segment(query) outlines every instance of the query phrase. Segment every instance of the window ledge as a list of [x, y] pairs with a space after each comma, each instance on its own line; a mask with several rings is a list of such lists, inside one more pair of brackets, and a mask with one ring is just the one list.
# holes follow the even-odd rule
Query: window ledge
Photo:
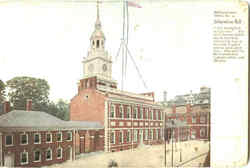
[[28, 162], [22, 162], [19, 164], [24, 165], [28, 164]]
[[19, 144], [23, 146], [25, 145], [28, 145], [28, 143], [24, 144]]
[[41, 162], [41, 160], [35, 161], [35, 160], [32, 162]]

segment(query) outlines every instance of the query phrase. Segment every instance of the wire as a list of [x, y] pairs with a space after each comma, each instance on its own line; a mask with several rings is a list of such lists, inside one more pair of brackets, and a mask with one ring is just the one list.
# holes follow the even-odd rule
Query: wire
[[148, 89], [146, 84], [145, 81], [144, 81], [142, 76], [140, 72], [138, 67], [137, 67], [136, 63], [131, 54], [130, 51], [129, 51], [127, 46], [125, 44], [125, 46], [130, 57], [137, 71], [139, 76], [141, 79], [143, 83], [145, 88]]

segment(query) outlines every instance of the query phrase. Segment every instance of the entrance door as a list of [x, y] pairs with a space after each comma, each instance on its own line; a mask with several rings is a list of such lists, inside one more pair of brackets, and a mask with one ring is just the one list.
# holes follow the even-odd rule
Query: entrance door
[[4, 157], [4, 166], [9, 167], [14, 167], [14, 154], [5, 154]]
[[66, 151], [66, 160], [72, 160], [72, 148], [70, 147], [68, 147]]
[[80, 153], [84, 153], [85, 151], [85, 138], [84, 137], [80, 137]]

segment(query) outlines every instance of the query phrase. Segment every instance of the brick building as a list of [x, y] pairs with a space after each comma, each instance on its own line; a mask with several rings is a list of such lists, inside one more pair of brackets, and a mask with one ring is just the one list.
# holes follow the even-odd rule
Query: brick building
[[[84, 146], [89, 151], [81, 151], [84, 152], [101, 150], [99, 146], [103, 146], [103, 139], [99, 136], [103, 137], [103, 128], [100, 123], [94, 122], [90, 122], [64, 121], [59, 119], [44, 112], [35, 111], [31, 111], [31, 102], [28, 100], [27, 111], [20, 110], [6, 111], [10, 109], [9, 102], [4, 103], [4, 114], [0, 116], [0, 166], [4, 166], [11, 167], [15, 166], [20, 167], [37, 167], [54, 164], [55, 163], [60, 163], [67, 160], [74, 160], [77, 149], [75, 138], [75, 134], [81, 134], [83, 138], [85, 135]], [[94, 137], [92, 138], [92, 133]]]
[[[105, 49], [105, 41], [106, 39], [102, 30], [99, 14], [99, 8], [97, 8], [97, 19], [95, 25], [95, 29], [91, 36], [90, 41], [91, 46], [86, 58], [83, 61], [84, 78], [79, 81], [77, 95], [71, 99], [70, 108], [70, 120], [79, 121], [91, 121], [100, 122], [104, 127], [105, 136], [104, 145], [105, 151], [117, 151], [129, 149], [137, 147], [140, 144], [157, 144], [162, 142], [163, 138], [163, 125], [164, 119], [162, 106], [155, 103], [154, 98], [154, 93], [137, 94], [123, 91], [117, 89], [117, 82], [112, 77], [112, 58]], [[81, 144], [79, 137], [76, 141]]]
[[165, 121], [166, 123], [170, 123], [170, 121], [174, 120], [177, 124], [182, 125], [177, 128], [174, 129], [174, 139], [182, 141], [187, 140], [193, 139], [204, 140], [209, 140], [210, 138], [210, 88], [204, 87], [202, 87], [199, 93], [192, 94], [192, 93], [184, 95], [180, 95], [176, 96], [174, 100], [167, 101], [165, 102], [161, 102], [165, 108], [164, 107], [165, 117]]

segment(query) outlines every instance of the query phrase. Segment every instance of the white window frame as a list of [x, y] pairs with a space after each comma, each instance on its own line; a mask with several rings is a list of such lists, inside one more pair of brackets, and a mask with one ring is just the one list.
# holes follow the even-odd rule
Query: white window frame
[[145, 140], [148, 140], [148, 129], [146, 129], [145, 132]]
[[[20, 134], [20, 145], [27, 145], [28, 143], [28, 134], [24, 133], [22, 134]], [[26, 135], [24, 136], [26, 136], [26, 143], [22, 143], [22, 136]]]
[[155, 135], [155, 139], [158, 140], [159, 138], [159, 134], [158, 129], [155, 129], [156, 134]]
[[[197, 134], [196, 131], [197, 130], [192, 129], [191, 132], [191, 139], [196, 139]], [[193, 138], [193, 136], [194, 136], [194, 137]]]
[[202, 115], [201, 117], [200, 115], [200, 123], [205, 123], [206, 119], [206, 117]]
[[[70, 131], [67, 132], [67, 137], [66, 141], [72, 141], [72, 132]], [[70, 139], [68, 139], [68, 136], [70, 132]]]
[[192, 116], [192, 123], [196, 123], [196, 116]]
[[[132, 118], [131, 117], [131, 107], [129, 106], [127, 107], [127, 111], [126, 118]], [[129, 117], [128, 116], [129, 114]]]
[[[115, 138], [117, 138], [115, 137], [115, 131], [112, 131], [110, 135], [110, 142], [111, 144], [115, 144]], [[112, 141], [111, 141], [111, 138], [112, 138]], [[112, 135], [113, 134], [113, 136]], [[113, 142], [112, 142], [113, 141]]]
[[[46, 133], [46, 143], [52, 143], [52, 140], [53, 136], [52, 138], [52, 133]], [[50, 137], [50, 141], [47, 141], [47, 137], [49, 134]]]
[[124, 141], [124, 136], [123, 131], [120, 131], [119, 134], [119, 142], [121, 145]]
[[131, 134], [130, 130], [127, 130], [127, 133], [126, 142], [131, 142]]
[[[51, 160], [52, 160], [53, 156], [53, 153], [51, 148], [48, 148], [45, 152], [45, 160], [48, 160], [46, 161]], [[50, 158], [47, 158], [47, 152], [50, 152]]]
[[154, 110], [151, 110], [151, 120], [154, 120]]
[[[112, 104], [110, 108], [110, 118], [115, 118], [116, 115], [115, 110], [115, 106]], [[112, 115], [113, 112], [113, 117]]]
[[143, 107], [140, 107], [140, 119], [143, 119], [144, 118], [143, 111]]
[[[34, 144], [41, 144], [41, 134], [39, 133], [34, 133]], [[39, 142], [35, 142], [35, 138], [37, 134], [39, 137]]]
[[120, 118], [124, 118], [124, 110], [122, 105], [119, 106]]
[[[62, 142], [63, 137], [62, 136], [62, 132], [60, 131], [61, 132], [57, 132], [56, 135], [56, 141], [58, 142]], [[58, 138], [58, 134], [60, 134], [60, 138], [61, 137], [59, 141]]]
[[154, 138], [154, 132], [152, 128], [150, 131], [150, 139], [153, 140]]
[[138, 130], [134, 130], [133, 134], [134, 132], [133, 138], [133, 142], [137, 142], [138, 140]]
[[[6, 135], [5, 138], [5, 146], [13, 146], [14, 144], [13, 139], [14, 141], [13, 136], [14, 135]], [[7, 144], [7, 136], [11, 136], [11, 144]]]
[[145, 119], [149, 119], [148, 114], [148, 110], [149, 109], [145, 108], [145, 116], [146, 114]]
[[[57, 153], [56, 152], [57, 159], [62, 159], [63, 150], [60, 146], [58, 149], [57, 147], [57, 151], [56, 149]], [[60, 151], [60, 157], [58, 157], [58, 151], [59, 149]]]
[[[36, 150], [33, 152], [34, 160], [33, 162], [41, 162], [41, 150]], [[39, 152], [39, 160], [35, 160], [35, 153], [38, 152]]]
[[[138, 109], [139, 108], [135, 107], [133, 109], [134, 114], [133, 112], [133, 118], [136, 119], [138, 118]], [[135, 116], [135, 117], [134, 118], [134, 116]]]
[[[25, 152], [21, 152], [20, 155], [20, 164], [23, 165], [30, 163], [29, 162], [29, 160], [28, 155], [29, 157], [28, 152], [24, 151]], [[23, 154], [25, 154], [27, 159], [27, 161], [26, 162], [22, 162], [22, 158]]]
[[[200, 137], [202, 137], [202, 138], [206, 136], [206, 128], [200, 128]], [[203, 131], [203, 136], [202, 134]]]

